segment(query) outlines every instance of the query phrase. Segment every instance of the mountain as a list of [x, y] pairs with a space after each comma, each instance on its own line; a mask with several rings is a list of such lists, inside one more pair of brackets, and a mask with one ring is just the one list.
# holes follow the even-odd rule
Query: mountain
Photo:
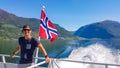
[[[13, 14], [8, 12], [1, 9], [0, 10], [0, 38], [17, 38], [22, 35], [22, 34], [20, 30], [22, 29], [23, 25], [27, 24], [31, 25], [33, 33], [33, 35], [37, 36], [37, 31], [38, 33], [39, 29], [40, 20], [35, 18], [29, 18], [19, 17]], [[58, 36], [61, 37], [72, 37], [71, 33], [62, 27], [57, 24], [54, 24], [56, 27], [58, 31]]]
[[90, 38], [88, 39], [95, 38], [105, 39], [116, 38], [120, 38], [120, 32], [119, 34], [120, 30], [120, 23], [116, 21], [106, 20], [105, 21], [97, 22], [92, 24], [86, 25], [78, 29], [74, 34], [76, 36], [82, 37], [85, 38]]

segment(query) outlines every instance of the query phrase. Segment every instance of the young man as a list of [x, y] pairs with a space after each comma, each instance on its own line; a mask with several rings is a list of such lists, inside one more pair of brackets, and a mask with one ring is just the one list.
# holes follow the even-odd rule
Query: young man
[[12, 57], [20, 51], [20, 62], [19, 60], [20, 65], [19, 68], [22, 67], [20, 68], [25, 68], [29, 66], [33, 63], [33, 54], [36, 47], [38, 47], [42, 53], [45, 57], [45, 60], [47, 64], [50, 60], [50, 59], [47, 54], [44, 48], [40, 42], [39, 44], [39, 41], [33, 37], [31, 35], [31, 31], [32, 33], [31, 27], [28, 25], [24, 25], [22, 31], [24, 35], [23, 37], [20, 37], [18, 41], [19, 41], [19, 45], [18, 46], [15, 50], [10, 56], [12, 58], [14, 58]]

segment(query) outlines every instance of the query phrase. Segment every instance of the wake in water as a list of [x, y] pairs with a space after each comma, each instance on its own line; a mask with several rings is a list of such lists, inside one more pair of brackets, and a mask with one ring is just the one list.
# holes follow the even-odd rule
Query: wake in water
[[[90, 45], [86, 47], [82, 47], [74, 49], [71, 53], [68, 58], [63, 58], [65, 59], [79, 61], [95, 62], [100, 63], [105, 63], [116, 64], [120, 64], [120, 57], [119, 53], [120, 51], [115, 50], [111, 48], [104, 46], [109, 44], [105, 43], [106, 42], [97, 42], [92, 44], [91, 45], [89, 41], [89, 43]], [[77, 63], [72, 62], [60, 61], [56, 61], [59, 67], [62, 68], [105, 68], [105, 66], [99, 65], [93, 65], [89, 64]], [[114, 66], [110, 66], [107, 68], [120, 68], [120, 67]], [[57, 66], [54, 67], [57, 68]]]

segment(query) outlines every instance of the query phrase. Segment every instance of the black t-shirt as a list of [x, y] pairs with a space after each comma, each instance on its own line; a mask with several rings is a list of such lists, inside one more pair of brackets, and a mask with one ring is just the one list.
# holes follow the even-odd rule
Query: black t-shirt
[[32, 37], [30, 40], [26, 40], [24, 37], [20, 37], [19, 40], [19, 44], [21, 49], [20, 58], [20, 64], [31, 63], [33, 62], [33, 54], [35, 49], [40, 42], [35, 38]]

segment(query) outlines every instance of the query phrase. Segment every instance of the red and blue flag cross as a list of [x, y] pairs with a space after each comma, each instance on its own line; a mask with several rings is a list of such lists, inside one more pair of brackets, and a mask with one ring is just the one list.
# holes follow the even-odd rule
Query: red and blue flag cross
[[56, 28], [48, 18], [45, 13], [43, 9], [41, 13], [40, 27], [39, 35], [41, 38], [50, 39], [51, 43], [52, 42], [57, 38], [58, 33]]

